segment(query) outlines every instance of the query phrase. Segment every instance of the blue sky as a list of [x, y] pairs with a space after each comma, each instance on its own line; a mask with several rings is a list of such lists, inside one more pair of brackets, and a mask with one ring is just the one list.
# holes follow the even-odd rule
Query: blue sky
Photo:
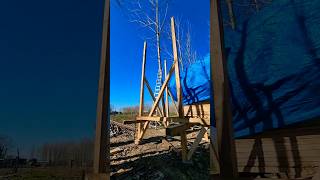
[[[33, 0], [28, 1], [16, 0], [1, 0], [0, 5], [0, 123], [0, 134], [5, 134], [11, 136], [16, 146], [26, 150], [35, 144], [53, 141], [76, 139], [83, 137], [92, 137], [94, 133], [95, 115], [100, 56], [103, 1], [81, 0], [57, 0], [53, 1]], [[128, 19], [116, 4], [112, 1], [111, 10], [111, 102], [118, 108], [139, 103], [139, 88], [143, 42], [141, 38], [143, 31], [135, 24], [129, 23]], [[203, 57], [209, 50], [209, 1], [202, 1], [192, 5], [192, 0], [185, 1], [177, 0], [170, 5], [169, 16], [180, 16], [189, 20], [193, 28], [194, 46]], [[147, 71], [147, 76], [153, 88], [155, 79], [156, 61], [148, 58]]]
[[[139, 98], [141, 71], [142, 56], [144, 37], [150, 37], [150, 34], [146, 28], [141, 28], [137, 23], [129, 23], [128, 12], [125, 8], [121, 8], [113, 1], [111, 8], [111, 89], [111, 103], [118, 109], [125, 106], [139, 104]], [[191, 0], [175, 0], [169, 5], [167, 19], [165, 26], [170, 27], [170, 17], [174, 16], [177, 19], [182, 19], [183, 22], [188, 21], [191, 25], [192, 43], [197, 52], [200, 57], [204, 57], [209, 51], [209, 1], [203, 1], [200, 3], [195, 3]], [[152, 87], [154, 89], [157, 72], [156, 50], [154, 46], [152, 46], [150, 40], [147, 40], [148, 45], [147, 52], [146, 76]], [[170, 52], [172, 51], [172, 43], [167, 43], [162, 40]], [[147, 92], [145, 93], [146, 103], [151, 103], [151, 99]], [[169, 60], [167, 67], [172, 64]]]

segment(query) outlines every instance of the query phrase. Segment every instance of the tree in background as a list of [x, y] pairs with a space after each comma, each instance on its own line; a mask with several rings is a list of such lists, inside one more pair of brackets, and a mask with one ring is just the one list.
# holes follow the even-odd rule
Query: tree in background
[[78, 141], [61, 142], [55, 143], [48, 143], [44, 144], [39, 148], [41, 153], [41, 159], [50, 162], [51, 165], [70, 166], [84, 167], [89, 166], [92, 164], [93, 160], [93, 141], [94, 140], [85, 138]]
[[12, 141], [9, 137], [4, 135], [0, 135], [0, 159], [4, 159], [7, 155], [8, 150], [12, 147]]

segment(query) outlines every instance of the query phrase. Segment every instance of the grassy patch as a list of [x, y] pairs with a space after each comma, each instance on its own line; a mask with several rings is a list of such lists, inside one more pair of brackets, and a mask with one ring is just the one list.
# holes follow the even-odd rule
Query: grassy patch
[[123, 123], [123, 121], [128, 120], [134, 120], [136, 116], [136, 114], [126, 113], [121, 114], [111, 115], [110, 118], [112, 121], [117, 121], [115, 122]]

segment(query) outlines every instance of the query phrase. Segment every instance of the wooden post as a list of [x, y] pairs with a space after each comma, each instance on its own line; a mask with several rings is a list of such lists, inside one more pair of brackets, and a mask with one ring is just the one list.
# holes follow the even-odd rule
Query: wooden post
[[[166, 98], [165, 102], [166, 106], [165, 104], [166, 109], [165, 113], [166, 111], [166, 117], [169, 117], [169, 107], [168, 92], [168, 88], [167, 86], [165, 92], [166, 90]], [[166, 60], [164, 60], [164, 68], [165, 76], [167, 76], [167, 69]]]
[[172, 41], [173, 51], [175, 66], [175, 77], [176, 83], [177, 97], [177, 101], [178, 107], [179, 117], [183, 117], [184, 115], [183, 111], [182, 98], [182, 92], [180, 78], [180, 73], [178, 57], [177, 48], [176, 40], [175, 25], [174, 19], [175, 18], [171, 17], [171, 23]]
[[[143, 116], [144, 106], [144, 90], [145, 74], [146, 56], [147, 43], [145, 40], [144, 45], [143, 51], [142, 68], [141, 76], [140, 91], [140, 101], [139, 112], [139, 116]], [[136, 131], [135, 140], [135, 144], [139, 144], [141, 139], [140, 138], [141, 131], [142, 127], [142, 123], [136, 123]]]
[[[168, 92], [168, 88], [167, 86], [165, 92], [166, 90], [165, 108], [166, 108], [165, 111], [166, 114], [164, 115], [167, 117], [169, 117], [169, 105]], [[166, 77], [167, 74], [167, 69], [166, 60], [164, 60], [164, 71]], [[165, 123], [165, 127], [169, 126], [169, 122], [167, 120]]]
[[101, 56], [100, 73], [98, 93], [97, 108], [96, 127], [95, 142], [94, 153], [94, 157], [93, 172], [92, 179], [99, 179], [103, 180], [105, 179], [109, 179], [110, 172], [109, 143], [109, 131], [110, 121], [109, 117], [110, 105], [109, 99], [110, 95], [110, 17], [110, 1], [106, 0], [105, 3], [104, 15], [103, 26], [102, 39]]
[[229, 91], [229, 85], [227, 69], [227, 64], [225, 60], [224, 51], [223, 28], [221, 14], [220, 0], [210, 0], [210, 23], [211, 21], [210, 34], [211, 39], [210, 42], [210, 55], [211, 79], [213, 87], [212, 90], [214, 106], [210, 106], [214, 109], [215, 116], [210, 118], [214, 118], [216, 122], [217, 134], [217, 139], [220, 168], [220, 176], [227, 179], [236, 178], [238, 173], [237, 168], [236, 156], [235, 147], [233, 136], [231, 102]]
[[187, 135], [185, 131], [186, 130], [183, 130], [180, 135], [181, 139], [181, 149], [182, 161], [185, 162], [187, 161]]

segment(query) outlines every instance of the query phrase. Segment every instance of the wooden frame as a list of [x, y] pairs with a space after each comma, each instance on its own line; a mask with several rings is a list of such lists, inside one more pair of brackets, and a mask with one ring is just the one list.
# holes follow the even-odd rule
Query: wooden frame
[[[135, 121], [125, 121], [125, 123], [135, 123], [136, 127], [135, 144], [140, 144], [147, 129], [150, 122], [153, 121], [158, 122], [162, 122], [167, 129], [166, 130], [167, 135], [175, 136], [177, 135], [181, 137], [182, 160], [185, 161], [190, 160], [195, 150], [198, 146], [200, 142], [207, 133], [207, 129], [210, 124], [208, 117], [207, 119], [199, 117], [185, 116], [182, 101], [182, 93], [180, 75], [180, 71], [178, 59], [177, 45], [176, 39], [174, 18], [172, 16], [171, 21], [171, 25], [172, 45], [174, 61], [167, 73], [167, 64], [164, 60], [165, 79], [161, 87], [157, 98], [154, 97], [150, 85], [145, 76], [146, 54], [146, 43], [145, 41], [144, 46], [142, 64], [141, 82], [140, 87], [140, 100], [139, 115], [135, 119]], [[187, 146], [187, 134], [186, 130], [191, 126], [196, 124], [199, 124], [203, 126], [196, 139], [190, 151], [188, 153]], [[144, 84], [148, 89], [149, 93], [153, 100], [153, 104], [151, 109], [148, 115], [143, 115], [144, 103]], [[175, 103], [172, 93], [168, 87], [168, 83], [173, 74], [175, 75], [176, 88], [176, 92], [177, 102]], [[169, 95], [177, 113], [177, 116], [169, 116]], [[169, 122], [177, 122], [181, 124], [169, 126]], [[162, 108], [160, 108], [160, 101], [165, 99], [165, 103], [162, 103]], [[156, 109], [159, 111], [155, 114]]]

